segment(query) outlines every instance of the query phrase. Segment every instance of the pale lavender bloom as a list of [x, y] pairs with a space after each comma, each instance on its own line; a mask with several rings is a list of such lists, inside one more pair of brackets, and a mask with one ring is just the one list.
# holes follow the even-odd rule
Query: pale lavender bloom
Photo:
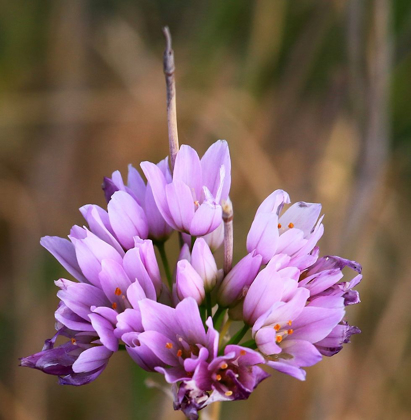
[[[20, 365], [24, 367], [28, 367], [40, 370], [45, 373], [58, 376], [60, 384], [77, 386], [84, 385], [96, 379], [106, 367], [112, 352], [103, 346], [98, 341], [98, 337], [89, 332], [74, 332], [62, 326], [51, 339], [46, 340], [41, 352], [20, 359]], [[70, 339], [65, 343], [55, 347], [55, 343], [59, 335]]]
[[290, 202], [288, 194], [282, 190], [277, 190], [265, 199], [258, 209], [247, 238], [247, 248], [248, 252], [254, 251], [262, 256], [262, 263], [265, 264], [277, 254], [287, 254], [290, 258], [288, 265], [296, 267], [302, 270], [313, 264], [318, 257], [318, 250], [314, 248], [323, 233], [322, 219], [318, 220], [321, 210], [321, 204], [300, 202], [296, 203], [291, 206], [280, 216], [282, 210], [284, 205]]
[[196, 151], [188, 145], [182, 145], [176, 159], [172, 181], [168, 180], [157, 166], [150, 162], [142, 162], [141, 166], [151, 186], [156, 204], [161, 214], [170, 226], [179, 231], [195, 236], [202, 236], [211, 233], [221, 224], [222, 216], [221, 202], [228, 198], [231, 181], [231, 164], [227, 142], [220, 140], [213, 144], [200, 160]]
[[[103, 187], [110, 213], [110, 202], [115, 196], [115, 192], [120, 191], [124, 192], [128, 196], [134, 199], [138, 207], [123, 195], [122, 199], [124, 206], [124, 213], [122, 218], [124, 225], [124, 229], [133, 221], [138, 221], [140, 230], [136, 235], [144, 239], [148, 237], [157, 241], [164, 241], [169, 237], [173, 230], [166, 222], [160, 213], [154, 199], [152, 189], [149, 182], [146, 184], [137, 170], [131, 165], [128, 166], [128, 181], [126, 186], [119, 171], [114, 171], [111, 178], [104, 178]], [[168, 164], [168, 157], [159, 162], [156, 166], [163, 175], [167, 182], [171, 182], [171, 173]], [[138, 220], [131, 218], [127, 219], [133, 209], [135, 217], [139, 211]], [[125, 230], [125, 240], [132, 237], [131, 231]], [[147, 232], [144, 230], [144, 223], [146, 224]]]
[[222, 282], [217, 293], [217, 303], [223, 307], [231, 307], [236, 305], [247, 293], [249, 287], [254, 280], [260, 268], [262, 259], [261, 255], [257, 254], [253, 251], [238, 262], [233, 268], [225, 277]]
[[[252, 329], [253, 336], [260, 351], [266, 356], [268, 366], [301, 380], [305, 380], [305, 371], [301, 368], [316, 364], [322, 357], [315, 344], [326, 338], [342, 319], [345, 313], [343, 299], [339, 297], [323, 297], [313, 302], [307, 302], [310, 292], [304, 288], [297, 288], [290, 299], [282, 302], [284, 289], [291, 290], [295, 288], [294, 282], [289, 288], [284, 283], [295, 281], [283, 278], [276, 281], [277, 286], [267, 290], [267, 282], [262, 281], [255, 287], [264, 287], [264, 292], [259, 295], [266, 300], [265, 292], [273, 297], [273, 303], [270, 309], [256, 320]], [[250, 298], [253, 305], [257, 302], [255, 298]], [[245, 307], [249, 304], [250, 300], [245, 300]], [[254, 293], [257, 297], [260, 293]]]

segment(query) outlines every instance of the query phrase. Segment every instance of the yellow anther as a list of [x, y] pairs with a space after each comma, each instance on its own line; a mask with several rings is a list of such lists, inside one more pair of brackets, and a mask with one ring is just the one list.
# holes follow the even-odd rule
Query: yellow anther
[[234, 393], [231, 391], [226, 391], [225, 394], [228, 398], [230, 396]]

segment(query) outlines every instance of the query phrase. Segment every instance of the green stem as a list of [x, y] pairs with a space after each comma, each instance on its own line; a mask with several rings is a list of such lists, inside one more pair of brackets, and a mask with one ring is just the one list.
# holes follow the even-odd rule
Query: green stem
[[206, 310], [204, 306], [199, 306], [200, 315], [203, 323], [205, 326], [206, 314]]
[[241, 343], [242, 348], [243, 347], [245, 347], [253, 349], [257, 349], [258, 346], [257, 345], [254, 339], [251, 339], [243, 343]]
[[156, 245], [159, 251], [162, 262], [165, 272], [170, 290], [171, 292], [172, 290], [172, 276], [169, 265], [167, 257], [165, 250], [164, 242], [156, 242]]
[[247, 332], [249, 330], [250, 326], [246, 324], [245, 324], [243, 328], [239, 331], [227, 342], [226, 346], [229, 345], [234, 344], [238, 344]]
[[212, 308], [211, 297], [210, 293], [206, 293], [206, 302], [207, 318], [208, 320], [208, 317], [212, 316]]
[[124, 344], [120, 344], [119, 346], [119, 350], [124, 350], [122, 351], [126, 350], [126, 346]]
[[196, 240], [196, 237], [195, 236], [191, 236], [191, 251], [193, 248], [194, 244]]
[[218, 330], [220, 329], [221, 323], [223, 319], [223, 315], [226, 309], [227, 308], [219, 307], [218, 308], [216, 312], [213, 317], [213, 324], [215, 329]]

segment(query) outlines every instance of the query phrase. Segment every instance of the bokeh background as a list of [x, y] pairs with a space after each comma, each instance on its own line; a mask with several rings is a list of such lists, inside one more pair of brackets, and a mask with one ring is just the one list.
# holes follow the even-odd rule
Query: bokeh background
[[411, 3], [407, 0], [191, 0], [15, 0], [0, 2], [0, 390], [0, 418], [6, 420], [182, 419], [181, 414], [172, 412], [171, 402], [161, 389], [146, 387], [161, 378], [139, 371], [124, 352], [115, 355], [103, 375], [95, 383], [79, 388], [57, 386], [56, 378], [18, 367], [18, 358], [41, 350], [44, 339], [54, 334], [53, 313], [58, 301], [53, 280], [66, 274], [38, 243], [41, 235], [67, 235], [72, 224], [83, 224], [78, 208], [85, 203], [105, 204], [101, 188], [102, 177], [119, 168], [125, 174], [128, 164], [147, 160], [158, 161], [168, 153], [162, 54], [165, 43], [160, 28], [167, 23], [172, 31], [177, 68], [177, 100], [180, 141], [203, 151], [219, 137], [229, 140], [233, 164], [232, 199], [235, 211], [235, 260], [243, 256], [247, 232], [258, 204], [275, 188], [287, 189], [294, 201], [323, 202], [326, 232], [320, 243], [322, 254], [340, 255], [362, 262], [364, 279], [359, 287], [363, 304], [348, 309], [348, 321], [364, 330], [340, 354], [309, 369], [306, 383], [275, 372], [247, 401], [222, 405], [222, 419], [323, 419], [378, 420], [411, 418], [411, 260], [410, 255], [411, 205]]

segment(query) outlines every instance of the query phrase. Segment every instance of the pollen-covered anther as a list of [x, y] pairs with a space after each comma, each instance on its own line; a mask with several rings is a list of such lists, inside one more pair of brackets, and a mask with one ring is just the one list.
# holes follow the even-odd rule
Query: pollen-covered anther
[[277, 335], [276, 337], [276, 341], [277, 343], [281, 343], [281, 342], [283, 338], [281, 335]]
[[294, 224], [293, 223], [289, 223], [288, 226], [290, 229], [293, 228], [294, 228]]
[[226, 391], [225, 394], [227, 397], [231, 396], [233, 393], [233, 391]]
[[248, 353], [244, 350], [241, 350], [240, 352], [240, 356], [244, 356]]
[[120, 296], [122, 293], [121, 289], [117, 287], [115, 290], [115, 292], [114, 292], [116, 296]]
[[180, 348], [177, 352], [177, 357], [181, 357], [183, 353], [181, 349]]
[[293, 334], [294, 330], [292, 329], [288, 329], [287, 331], [288, 335], [289, 335]]
[[118, 303], [114, 302], [112, 304], [112, 309], [115, 309], [113, 310], [117, 309], [117, 304]]
[[289, 320], [287, 324], [290, 326], [292, 325], [292, 320]]
[[221, 381], [222, 377], [221, 375], [217, 374], [215, 378], [216, 381]]
[[278, 228], [279, 230], [282, 226], [279, 222], [278, 224]]
[[77, 342], [75, 338], [71, 338], [71, 342], [74, 346], [75, 344], [76, 346]]
[[220, 368], [224, 370], [228, 368], [228, 364], [224, 362], [223, 362], [220, 367]]
[[165, 346], [167, 349], [172, 349], [173, 348], [173, 344], [169, 342], [167, 342]]
[[195, 200], [194, 203], [196, 207], [199, 207], [200, 204], [198, 200]]
[[273, 328], [274, 328], [275, 331], [279, 331], [281, 327], [279, 324], [275, 324]]

